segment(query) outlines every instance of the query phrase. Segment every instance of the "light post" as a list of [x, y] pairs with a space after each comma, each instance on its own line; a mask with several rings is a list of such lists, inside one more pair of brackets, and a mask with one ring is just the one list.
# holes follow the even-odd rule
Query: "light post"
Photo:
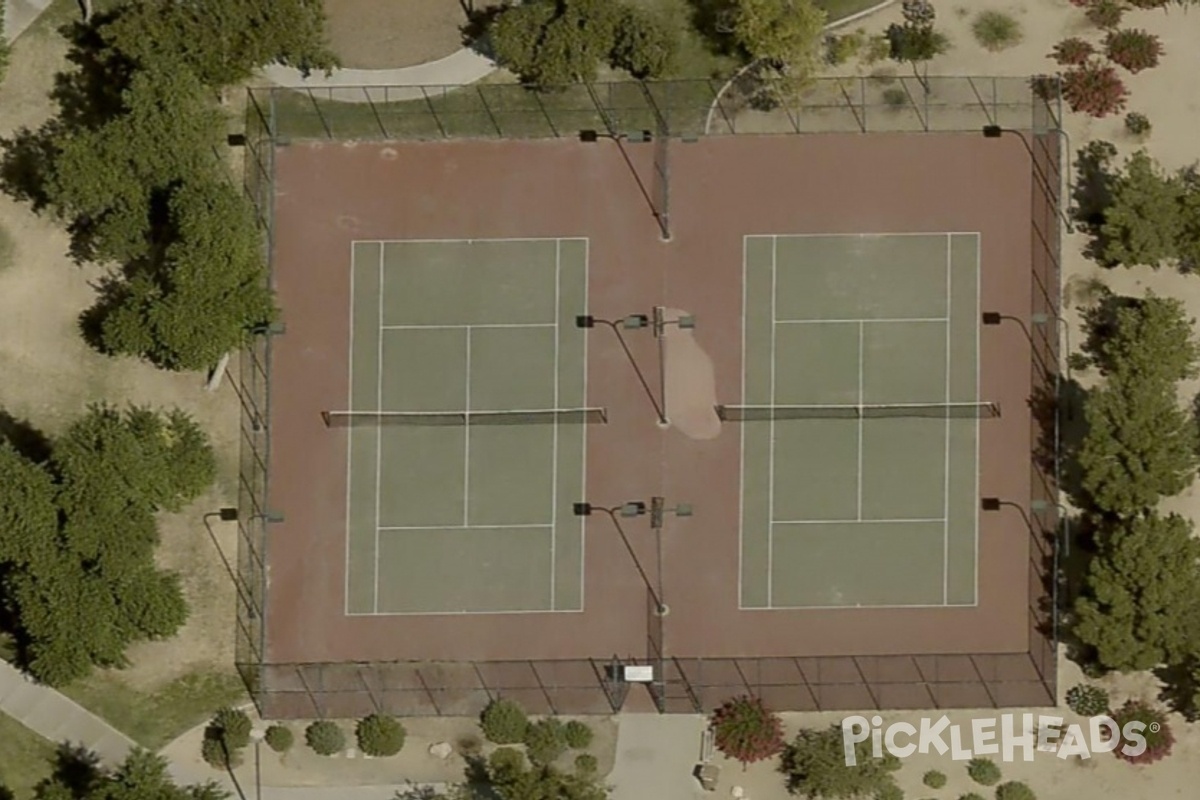
[[[576, 326], [582, 329], [592, 329], [598, 324], [613, 330], [655, 411], [659, 425], [664, 428], [670, 424], [666, 413], [666, 387], [664, 341], [665, 327], [675, 326], [681, 329], [695, 329], [695, 317], [690, 315], [683, 315], [676, 319], [665, 319], [665, 307], [655, 306], [651, 315], [641, 314], [633, 314], [614, 320], [605, 319], [591, 315], [577, 315]], [[650, 328], [657, 342], [658, 357], [659, 396], [656, 397], [623, 335], [624, 330], [637, 330]]]
[[[1065, 193], [1060, 180], [1059, 194], [1065, 194], [1067, 207], [1058, 209], [1058, 214], [1062, 220], [1068, 233], [1074, 233], [1074, 226], [1072, 216], [1075, 210], [1073, 206], [1072, 189], [1073, 185], [1070, 136], [1063, 128], [1059, 127], [1052, 130], [1061, 136], [1066, 143]], [[985, 138], [1001, 138], [1003, 134], [1012, 134], [1021, 140], [1031, 158], [1035, 167], [1045, 183], [1045, 176], [1037, 166], [1036, 158], [1032, 147], [1023, 131], [991, 124], [983, 127], [982, 132]]]
[[671, 237], [669, 215], [666, 209], [658, 208], [638, 173], [636, 168], [624, 147], [623, 142], [648, 143], [654, 141], [654, 134], [649, 129], [628, 133], [602, 132], [590, 129], [579, 131], [580, 142], [591, 144], [601, 139], [611, 140], [615, 143], [635, 180], [642, 195], [651, 209], [652, 214], [659, 227], [663, 241], [669, 241]]

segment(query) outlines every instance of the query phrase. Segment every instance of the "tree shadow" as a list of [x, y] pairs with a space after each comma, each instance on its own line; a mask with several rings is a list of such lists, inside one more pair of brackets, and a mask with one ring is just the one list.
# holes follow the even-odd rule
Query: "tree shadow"
[[137, 64], [104, 41], [103, 27], [119, 19], [120, 11], [97, 13], [88, 24], [78, 21], [61, 26], [58, 32], [71, 44], [66, 59], [75, 68], [57, 72], [51, 96], [59, 107], [58, 119], [72, 129], [89, 129], [98, 127], [124, 112], [123, 96], [136, 69]]
[[0, 409], [0, 440], [8, 443], [25, 458], [38, 464], [43, 464], [49, 460], [52, 449], [51, 439], [27, 420], [17, 418], [8, 412]]
[[1091, 236], [1091, 241], [1085, 246], [1085, 254], [1103, 266], [1115, 266], [1101, 257], [1107, 244], [1103, 231], [1106, 213], [1112, 204], [1112, 191], [1117, 172], [1113, 165], [1117, 152], [1116, 147], [1107, 141], [1097, 140], [1089, 143], [1077, 151], [1075, 163], [1075, 184], [1072, 188], [1073, 216], [1077, 227]]
[[1155, 676], [1164, 684], [1159, 694], [1158, 699], [1183, 716], [1188, 722], [1194, 722], [1200, 719], [1200, 668], [1200, 657], [1194, 657], [1184, 664], [1160, 667], [1154, 671]]
[[58, 746], [53, 761], [53, 770], [49, 781], [66, 789], [72, 798], [82, 800], [92, 794], [103, 775], [99, 757], [96, 753], [82, 746], [64, 742]]
[[49, 198], [46, 188], [50, 177], [49, 169], [56, 154], [54, 141], [62, 127], [52, 120], [36, 130], [25, 128], [18, 129], [12, 138], [0, 140], [4, 155], [0, 159], [0, 190], [15, 200], [29, 203], [35, 213], [40, 213], [48, 206]]
[[493, 55], [493, 50], [487, 37], [488, 32], [498, 16], [510, 7], [502, 3], [496, 3], [485, 6], [478, 6], [471, 0], [460, 0], [460, 4], [466, 17], [466, 22], [459, 28], [462, 38], [463, 46], [470, 48], [476, 52], [489, 57]]
[[690, 8], [690, 23], [713, 54], [727, 56], [739, 55], [740, 48], [733, 34], [734, 16], [737, 6], [735, 0], [685, 0]]
[[104, 355], [115, 354], [104, 342], [104, 324], [114, 310], [126, 302], [129, 296], [129, 289], [120, 273], [112, 273], [89, 285], [97, 292], [97, 298], [93, 305], [81, 312], [77, 319], [77, 328], [85, 343], [97, 352]]
[[1084, 507], [1085, 494], [1082, 488], [1082, 473], [1078, 463], [1078, 452], [1089, 430], [1084, 409], [1087, 392], [1075, 379], [1060, 378], [1057, 387], [1052, 379], [1035, 386], [1029, 400], [1029, 407], [1039, 432], [1034, 454], [1035, 461], [1042, 472], [1056, 477], [1059, 489], [1070, 498], [1077, 507]]
[[1059, 565], [1061, 576], [1060, 595], [1062, 614], [1059, 627], [1060, 641], [1064, 648], [1067, 658], [1077, 664], [1088, 677], [1097, 678], [1109, 672], [1100, 664], [1097, 651], [1094, 647], [1081, 641], [1074, 633], [1071, 615], [1076, 599], [1082, 595], [1088, 573], [1097, 554], [1096, 534], [1098, 526], [1098, 520], [1089, 514], [1072, 516], [1069, 533], [1064, 531], [1064, 547], [1060, 554]]

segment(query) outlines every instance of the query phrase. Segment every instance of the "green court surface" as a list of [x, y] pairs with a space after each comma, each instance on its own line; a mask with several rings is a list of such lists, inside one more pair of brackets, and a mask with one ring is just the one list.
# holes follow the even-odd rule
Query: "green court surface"
[[978, 432], [985, 411], [978, 405], [979, 235], [974, 233], [933, 234], [758, 236], [745, 237], [743, 406], [761, 413], [742, 425], [741, 607], [762, 608], [972, 605], [976, 603]]
[[[507, 424], [487, 412], [539, 411], [586, 406], [585, 334], [573, 320], [586, 309], [587, 241], [582, 239], [503, 240], [356, 242], [353, 247], [351, 303], [350, 397], [346, 409], [332, 411], [326, 422], [348, 426], [348, 542], [346, 606], [349, 614], [509, 613], [527, 611], [577, 611], [583, 609], [582, 519], [572, 513], [572, 503], [583, 496], [585, 426], [560, 415], [530, 424]], [[412, 412], [445, 412], [454, 422], [428, 423]]]

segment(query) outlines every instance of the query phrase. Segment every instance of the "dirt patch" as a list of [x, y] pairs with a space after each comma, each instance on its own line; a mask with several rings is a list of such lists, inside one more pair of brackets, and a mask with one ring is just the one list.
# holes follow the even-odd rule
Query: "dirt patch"
[[340, 58], [344, 67], [362, 69], [386, 69], [416, 65], [447, 56], [462, 47], [460, 28], [466, 21], [464, 6], [469, 8], [472, 0], [406, 0], [402, 2], [381, 2], [377, 0], [326, 0], [327, 28], [333, 50]]

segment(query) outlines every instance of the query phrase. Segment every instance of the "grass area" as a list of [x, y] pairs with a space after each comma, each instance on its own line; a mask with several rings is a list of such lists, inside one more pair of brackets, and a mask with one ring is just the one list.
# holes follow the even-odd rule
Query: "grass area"
[[117, 675], [99, 673], [64, 688], [62, 692], [101, 717], [146, 748], [156, 750], [208, 719], [216, 709], [224, 705], [239, 704], [248, 701], [243, 684], [237, 675], [208, 672], [197, 672], [178, 678], [153, 693], [147, 693], [130, 686]]
[[12, 265], [14, 249], [14, 243], [12, 237], [4, 227], [0, 225], [0, 272]]
[[816, 5], [827, 12], [827, 23], [832, 23], [877, 5], [881, 0], [816, 0]]
[[[10, 790], [16, 800], [27, 800], [33, 796], [33, 788], [42, 780], [50, 776], [52, 769], [52, 759], [56, 750], [55, 745], [38, 735], [7, 715], [0, 713], [0, 786]], [[0, 788], [0, 797], [4, 789]]]

